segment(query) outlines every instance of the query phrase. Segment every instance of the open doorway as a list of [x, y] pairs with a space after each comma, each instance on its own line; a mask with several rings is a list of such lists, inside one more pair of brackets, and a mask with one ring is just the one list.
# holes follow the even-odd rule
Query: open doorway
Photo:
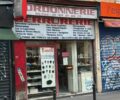
[[[59, 85], [59, 91], [60, 95], [63, 94], [68, 93], [68, 77], [67, 68], [65, 67], [67, 67], [64, 60], [64, 53], [65, 53], [69, 52], [67, 50], [66, 43], [65, 42], [61, 42], [60, 44], [60, 48], [58, 50], [58, 71]], [[68, 63], [68, 61], [65, 62]]]

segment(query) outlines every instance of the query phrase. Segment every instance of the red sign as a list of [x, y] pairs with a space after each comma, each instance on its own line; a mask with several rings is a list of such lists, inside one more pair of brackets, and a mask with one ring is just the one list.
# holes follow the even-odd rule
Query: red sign
[[62, 57], [69, 57], [70, 53], [69, 55], [69, 52], [62, 52]]
[[101, 2], [100, 9], [100, 16], [105, 17], [113, 17], [120, 18], [120, 4], [110, 3]]
[[35, 17], [31, 16], [33, 17], [28, 17], [25, 19], [16, 19], [16, 22], [23, 22], [36, 23], [41, 23], [54, 24], [60, 24], [64, 25], [62, 24], [76, 25], [93, 25], [93, 21], [92, 20], [84, 19], [80, 20], [82, 19], [75, 19], [61, 18], [63, 19], [55, 18], [51, 18], [39, 17]]
[[108, 27], [117, 27], [115, 28], [120, 27], [120, 20], [105, 20], [104, 23], [105, 26]]

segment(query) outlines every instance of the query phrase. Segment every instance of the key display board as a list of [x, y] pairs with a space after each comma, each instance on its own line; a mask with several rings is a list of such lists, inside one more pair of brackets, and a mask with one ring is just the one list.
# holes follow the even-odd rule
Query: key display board
[[55, 65], [54, 52], [54, 48], [48, 47], [44, 47], [40, 49], [41, 59], [41, 64], [42, 78], [42, 87], [55, 87], [55, 83], [56, 85], [55, 80]]

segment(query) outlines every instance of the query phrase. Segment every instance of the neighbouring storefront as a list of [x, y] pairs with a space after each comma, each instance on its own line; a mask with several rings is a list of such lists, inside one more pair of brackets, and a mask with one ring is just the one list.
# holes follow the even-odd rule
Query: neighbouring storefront
[[12, 81], [11, 83], [12, 75], [12, 68], [10, 58], [11, 60], [11, 54], [9, 53], [11, 53], [10, 49], [11, 49], [10, 45], [10, 41], [6, 41], [2, 40], [1, 42], [0, 40], [0, 97], [2, 100], [7, 99], [12, 100], [12, 95], [13, 97], [11, 90], [12, 92]]
[[16, 71], [16, 84], [17, 90], [16, 92], [17, 100], [27, 98], [31, 99], [42, 96], [49, 95], [51, 89], [56, 88], [57, 95], [64, 95], [72, 93], [85, 93], [92, 92], [92, 85], [93, 81], [92, 72], [93, 65], [92, 42], [95, 38], [95, 19], [97, 19], [97, 12], [96, 8], [78, 7], [61, 6], [49, 5], [44, 5], [28, 4], [27, 18], [23, 20], [16, 20], [13, 30], [16, 34], [21, 40], [14, 42], [15, 69]]
[[[104, 92], [109, 91], [111, 91], [120, 90], [120, 28], [120, 19], [119, 13], [120, 5], [116, 4], [108, 3], [101, 3], [101, 15], [103, 22], [101, 22], [99, 23], [100, 37], [100, 50], [101, 62], [101, 66], [102, 82], [102, 89]], [[109, 8], [108, 6], [109, 4]], [[110, 18], [107, 18], [108, 17]]]
[[13, 87], [14, 85], [14, 81], [11, 80], [14, 80], [13, 73], [14, 72], [13, 68], [12, 51], [12, 41], [10, 40], [16, 40], [18, 39], [14, 34], [12, 31], [12, 29], [6, 28], [0, 28], [0, 99], [3, 100], [14, 100], [14, 96], [15, 88]]

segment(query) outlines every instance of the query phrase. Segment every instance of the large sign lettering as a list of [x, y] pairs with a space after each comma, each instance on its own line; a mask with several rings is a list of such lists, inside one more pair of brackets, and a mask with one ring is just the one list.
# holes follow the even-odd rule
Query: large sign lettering
[[38, 5], [28, 4], [28, 9], [27, 14], [30, 15], [45, 16], [56, 17], [60, 17], [75, 18], [83, 18], [96, 19], [97, 17], [97, 10], [92, 8], [78, 8], [72, 7], [58, 6], [43, 5]]

